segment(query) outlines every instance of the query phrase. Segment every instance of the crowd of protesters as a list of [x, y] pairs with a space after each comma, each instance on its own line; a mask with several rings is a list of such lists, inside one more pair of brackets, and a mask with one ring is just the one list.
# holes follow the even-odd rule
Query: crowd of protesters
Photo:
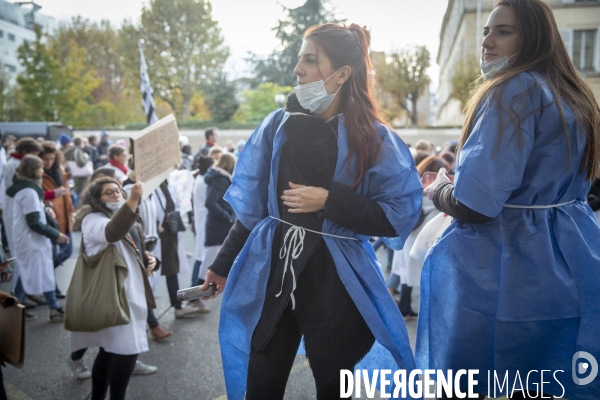
[[[111, 398], [123, 398], [131, 374], [147, 374], [157, 372], [157, 367], [142, 363], [136, 356], [147, 350], [146, 325], [154, 339], [164, 339], [174, 334], [160, 324], [154, 312], [153, 291], [160, 282], [160, 276], [165, 276], [170, 302], [176, 318], [211, 312], [204, 302], [196, 300], [183, 305], [177, 299], [178, 275], [188, 272], [188, 253], [185, 248], [182, 234], [187, 228], [181, 219], [181, 226], [174, 230], [167, 220], [169, 216], [180, 214], [180, 200], [169, 177], [151, 195], [142, 197], [143, 185], [136, 183], [132, 159], [123, 143], [112, 144], [108, 133], [103, 131], [100, 138], [62, 135], [57, 142], [31, 138], [5, 137], [0, 149], [2, 229], [3, 251], [0, 275], [3, 282], [12, 281], [13, 293], [17, 300], [27, 306], [26, 320], [38, 319], [38, 315], [30, 310], [40, 305], [47, 305], [50, 310], [49, 322], [65, 321], [65, 310], [58, 301], [65, 299], [65, 288], [59, 289], [54, 270], [73, 255], [73, 231], [80, 231], [83, 238], [81, 256], [92, 257], [114, 244], [129, 271], [124, 287], [129, 304], [130, 320], [128, 324], [91, 333], [73, 331], [71, 344], [72, 352], [66, 359], [77, 379], [93, 378], [92, 398], [104, 398], [110, 386]], [[205, 133], [206, 141], [194, 158], [186, 137], [181, 138], [181, 160], [180, 169], [189, 173], [189, 183], [194, 186], [191, 202], [197, 211], [189, 211], [191, 229], [195, 232], [197, 242], [191, 285], [202, 284], [206, 275], [205, 246], [209, 256], [221, 244], [236, 216], [222, 198], [231, 181], [236, 155], [216, 145], [217, 128], [208, 128]], [[84, 362], [83, 356], [89, 347], [101, 348], [91, 372]], [[244, 146], [241, 141], [236, 153]], [[6, 262], [10, 256], [17, 260]]]

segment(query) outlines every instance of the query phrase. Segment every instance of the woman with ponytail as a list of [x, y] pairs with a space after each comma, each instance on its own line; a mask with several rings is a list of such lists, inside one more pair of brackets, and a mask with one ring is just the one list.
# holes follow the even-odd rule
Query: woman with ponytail
[[[484, 81], [475, 91], [467, 106], [454, 184], [440, 173], [436, 182], [425, 190], [439, 210], [454, 217], [454, 221], [429, 252], [424, 265], [421, 282], [421, 304], [417, 329], [416, 361], [420, 369], [478, 369], [481, 378], [489, 373], [508, 378], [509, 398], [547, 398], [551, 395], [576, 400], [600, 399], [600, 378], [584, 384], [584, 378], [597, 374], [597, 365], [590, 361], [591, 373], [581, 375], [579, 358], [600, 359], [600, 227], [586, 201], [591, 182], [600, 176], [600, 111], [592, 93], [570, 59], [549, 6], [542, 0], [498, 0], [484, 28], [481, 59]], [[482, 395], [490, 393], [484, 378], [474, 390]]]
[[418, 220], [421, 207], [422, 187], [410, 152], [402, 141], [381, 119], [371, 88], [371, 65], [368, 53], [370, 33], [357, 25], [326, 24], [311, 27], [306, 31], [294, 73], [299, 83], [287, 100], [286, 107], [270, 114], [254, 132], [242, 150], [226, 198], [238, 218], [208, 272], [204, 287], [214, 284], [218, 294], [224, 291], [220, 320], [220, 341], [228, 399], [281, 399], [302, 338], [315, 380], [318, 399], [340, 398], [340, 369], [352, 370], [360, 359], [362, 369], [382, 368], [411, 371], [414, 363], [403, 318], [388, 291], [369, 239], [373, 236], [396, 237], [401, 244]]

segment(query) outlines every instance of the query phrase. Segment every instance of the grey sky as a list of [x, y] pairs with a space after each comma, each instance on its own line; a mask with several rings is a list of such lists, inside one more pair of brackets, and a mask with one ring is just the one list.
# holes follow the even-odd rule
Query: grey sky
[[[413, 44], [425, 44], [432, 54], [432, 66], [429, 71], [434, 86], [437, 86], [438, 70], [435, 60], [439, 43], [439, 32], [448, 0], [333, 0], [332, 2], [339, 16], [358, 24], [365, 25], [371, 29], [372, 49], [379, 51], [389, 51]], [[246, 56], [248, 51], [266, 55], [278, 44], [271, 29], [283, 14], [280, 4], [290, 7], [296, 7], [302, 4], [305, 0], [213, 0], [213, 17], [219, 22], [224, 39], [232, 51], [227, 70], [233, 78], [244, 75], [247, 68], [242, 59]], [[79, 15], [93, 20], [108, 19], [116, 26], [125, 18], [138, 19], [145, 0], [35, 0], [43, 7], [41, 12], [59, 19], [68, 19], [72, 16]]]

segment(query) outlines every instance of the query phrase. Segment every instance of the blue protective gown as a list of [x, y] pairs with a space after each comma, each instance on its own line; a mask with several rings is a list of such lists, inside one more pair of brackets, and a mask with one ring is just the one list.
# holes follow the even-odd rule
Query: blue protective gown
[[[281, 149], [287, 138], [283, 125], [289, 114], [279, 109], [269, 115], [253, 133], [241, 152], [233, 177], [233, 182], [225, 197], [232, 206], [241, 223], [252, 232], [229, 273], [221, 307], [219, 335], [228, 399], [232, 400], [243, 399], [246, 388], [248, 366], [252, 335], [262, 312], [271, 263], [273, 235], [279, 222], [268, 216], [279, 217], [276, 189]], [[325, 242], [335, 263], [340, 278], [361, 314], [371, 329], [376, 341], [371, 351], [361, 362], [357, 368], [365, 369], [382, 368], [394, 370], [406, 369], [408, 375], [415, 367], [406, 327], [395, 303], [389, 293], [368, 236], [360, 235], [325, 219], [322, 232], [358, 239], [350, 240], [324, 236]], [[418, 219], [422, 201], [422, 187], [411, 155], [404, 143], [395, 133], [381, 125], [377, 125], [377, 130], [385, 145], [380, 161], [367, 172], [363, 181], [356, 189], [358, 193], [378, 202], [400, 237], [405, 239]], [[350, 186], [354, 183], [355, 160], [348, 156], [349, 147], [348, 134], [341, 114], [338, 127], [338, 158], [333, 181]]]
[[[505, 112], [499, 117], [498, 105], [489, 99], [478, 110], [470, 135], [461, 152], [455, 182], [455, 197], [470, 208], [494, 219], [485, 224], [472, 224], [455, 220], [431, 249], [425, 261], [421, 282], [421, 303], [417, 331], [416, 362], [420, 369], [480, 369], [478, 392], [487, 394], [487, 370], [495, 370], [502, 378], [508, 369], [511, 391], [518, 372], [525, 386], [528, 371], [539, 370], [530, 377], [529, 388], [558, 396], [566, 389], [564, 397], [573, 400], [600, 399], [600, 377], [587, 386], [575, 385], [571, 374], [572, 358], [577, 351], [586, 351], [600, 361], [600, 227], [585, 200], [590, 186], [579, 166], [585, 150], [586, 138], [585, 128], [578, 125], [571, 109], [562, 102], [568, 133], [567, 144], [559, 112], [549, 87], [539, 74], [531, 72], [517, 75], [508, 82], [501, 101], [504, 107], [516, 110], [521, 121], [522, 135], [516, 132], [514, 123]], [[549, 205], [573, 202], [553, 208], [505, 208], [504, 204], [525, 205]], [[552, 370], [544, 375], [544, 387], [540, 389], [540, 370]], [[498, 147], [500, 117], [505, 124]], [[556, 374], [560, 384], [551, 375], [558, 370], [564, 370]]]

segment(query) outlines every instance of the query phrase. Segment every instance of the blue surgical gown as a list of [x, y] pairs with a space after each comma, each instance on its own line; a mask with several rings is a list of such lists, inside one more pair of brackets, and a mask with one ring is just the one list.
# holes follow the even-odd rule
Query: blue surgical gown
[[[511, 391], [518, 373], [525, 387], [528, 372], [535, 370], [529, 378], [529, 389], [557, 395], [573, 400], [600, 400], [600, 377], [587, 385], [576, 385], [572, 376], [572, 358], [577, 351], [586, 351], [600, 361], [600, 228], [585, 199], [591, 185], [579, 167], [585, 151], [586, 130], [577, 123], [574, 112], [562, 101], [562, 107], [567, 129], [567, 141], [558, 107], [549, 86], [538, 73], [529, 72], [520, 74], [508, 81], [500, 98], [502, 108], [490, 97], [477, 111], [470, 135], [461, 152], [455, 182], [455, 197], [470, 208], [493, 219], [485, 224], [473, 224], [455, 220], [430, 250], [424, 264], [421, 283], [421, 301], [415, 358], [419, 369], [480, 369], [478, 392], [487, 394], [487, 370], [503, 378], [508, 370]], [[536, 206], [561, 205], [551, 208], [506, 208], [505, 204]], [[552, 370], [545, 373], [543, 389], [540, 385], [540, 370]], [[522, 125], [520, 134], [514, 124], [518, 119]]]
[[[233, 182], [225, 197], [232, 206], [241, 223], [252, 231], [228, 276], [221, 306], [219, 335], [228, 399], [244, 399], [252, 335], [262, 312], [271, 263], [273, 236], [279, 222], [269, 216], [279, 218], [276, 190], [281, 150], [287, 138], [283, 122], [290, 116], [282, 110], [278, 110], [267, 117], [250, 137], [241, 153], [233, 175]], [[323, 225], [323, 232], [343, 237], [323, 236], [341, 280], [376, 339], [372, 349], [359, 364], [358, 368], [371, 370], [375, 369], [406, 370], [406, 377], [415, 367], [406, 327], [395, 303], [387, 290], [381, 270], [368, 237], [354, 232], [325, 219]], [[405, 239], [419, 218], [422, 196], [422, 187], [411, 154], [400, 138], [385, 126], [376, 123], [376, 129], [384, 145], [379, 162], [366, 172], [364, 180], [356, 188], [357, 192], [379, 203], [401, 239]], [[352, 187], [357, 167], [354, 156], [349, 154], [349, 140], [343, 115], [340, 115], [338, 127], [338, 155], [334, 178], [336, 182]]]

